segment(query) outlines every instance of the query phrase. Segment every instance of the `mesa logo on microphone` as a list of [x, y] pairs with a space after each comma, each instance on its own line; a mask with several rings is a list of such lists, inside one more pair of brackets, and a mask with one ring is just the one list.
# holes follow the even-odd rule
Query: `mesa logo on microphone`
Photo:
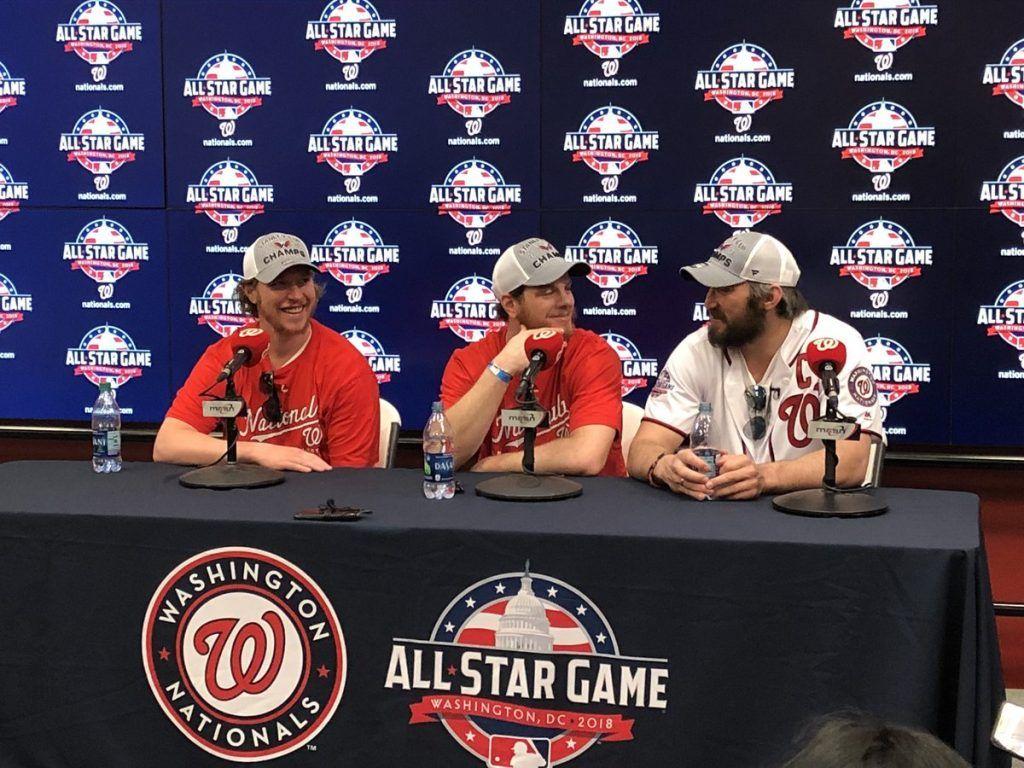
[[147, 609], [142, 630], [142, 658], [149, 686], [168, 719], [196, 746], [220, 758], [240, 762], [266, 761], [302, 748], [326, 726], [340, 703], [348, 668], [345, 640], [334, 608], [317, 583], [295, 564], [267, 551], [236, 547], [204, 551], [176, 566], [156, 589]]

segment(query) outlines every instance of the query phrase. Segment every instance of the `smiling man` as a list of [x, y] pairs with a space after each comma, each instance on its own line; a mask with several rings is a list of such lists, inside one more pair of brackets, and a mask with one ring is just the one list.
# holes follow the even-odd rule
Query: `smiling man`
[[452, 354], [442, 378], [442, 396], [455, 436], [455, 466], [469, 466], [473, 471], [506, 472], [522, 471], [524, 430], [501, 425], [501, 408], [516, 408], [515, 392], [529, 361], [524, 348], [529, 337], [554, 330], [564, 336], [564, 347], [559, 362], [537, 374], [535, 381], [536, 398], [548, 412], [548, 421], [537, 430], [534, 470], [538, 473], [623, 476], [625, 472], [621, 448], [621, 364], [615, 351], [597, 334], [574, 327], [575, 309], [571, 278], [589, 273], [587, 264], [567, 262], [550, 243], [535, 237], [510, 246], [496, 261], [492, 284], [507, 326]]
[[[237, 420], [239, 431], [238, 460], [272, 468], [305, 472], [329, 470], [332, 466], [373, 466], [378, 460], [379, 422], [379, 395], [376, 379], [364, 357], [346, 339], [312, 319], [324, 288], [313, 279], [316, 272], [304, 242], [294, 235], [271, 233], [258, 238], [243, 254], [242, 275], [236, 294], [244, 312], [253, 316], [271, 340], [267, 351], [257, 364], [240, 369], [234, 377], [237, 392], [246, 402], [249, 414]], [[231, 358], [236, 340], [232, 335], [213, 344], [206, 350], [175, 397], [156, 438], [153, 460], [183, 464], [210, 464], [224, 453], [224, 440], [210, 436], [219, 421], [202, 416], [202, 393], [212, 385], [225, 362]], [[224, 384], [212, 388], [211, 393], [223, 396]]]
[[[745, 230], [725, 240], [706, 262], [682, 268], [681, 275], [705, 286], [709, 324], [686, 337], [672, 353], [648, 399], [644, 418], [629, 450], [628, 467], [631, 476], [694, 498], [746, 498], [821, 485], [824, 465], [823, 443], [807, 438], [806, 427], [821, 411], [821, 385], [802, 357], [810, 340], [833, 338], [847, 347], [846, 364], [839, 373], [839, 411], [857, 420], [861, 438], [837, 443], [837, 483], [842, 486], [859, 485], [865, 475], [871, 438], [882, 439], [880, 409], [864, 342], [857, 330], [835, 318], [809, 308], [797, 285], [801, 273], [790, 250], [773, 236]], [[701, 402], [712, 404], [711, 446], [723, 451], [718, 457], [716, 478], [707, 479], [707, 465], [689, 449], [689, 436]]]

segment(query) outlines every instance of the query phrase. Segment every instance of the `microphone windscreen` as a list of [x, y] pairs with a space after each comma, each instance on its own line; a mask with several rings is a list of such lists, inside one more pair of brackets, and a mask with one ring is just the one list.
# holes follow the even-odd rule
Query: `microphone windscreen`
[[257, 365], [270, 344], [270, 335], [257, 326], [248, 326], [241, 329], [234, 334], [232, 348], [235, 353], [244, 348], [249, 350], [250, 354], [244, 365], [247, 367]]
[[845, 364], [847, 353], [845, 345], [839, 340], [832, 338], [818, 338], [808, 343], [804, 356], [808, 365], [815, 374], [820, 377], [822, 372], [822, 368], [825, 363], [831, 362], [838, 374]]
[[524, 346], [527, 357], [531, 357], [534, 352], [539, 350], [545, 353], [545, 360], [541, 370], [549, 368], [555, 364], [559, 358], [564, 345], [564, 334], [554, 330], [542, 330], [526, 339]]

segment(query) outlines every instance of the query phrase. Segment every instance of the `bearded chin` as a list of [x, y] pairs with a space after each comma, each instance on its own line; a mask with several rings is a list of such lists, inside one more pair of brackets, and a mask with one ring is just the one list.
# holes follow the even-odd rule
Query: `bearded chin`
[[753, 303], [749, 303], [743, 316], [731, 322], [722, 321], [722, 329], [714, 332], [709, 324], [708, 328], [708, 339], [712, 346], [723, 349], [740, 347], [754, 340], [761, 335], [765, 328], [767, 311]]

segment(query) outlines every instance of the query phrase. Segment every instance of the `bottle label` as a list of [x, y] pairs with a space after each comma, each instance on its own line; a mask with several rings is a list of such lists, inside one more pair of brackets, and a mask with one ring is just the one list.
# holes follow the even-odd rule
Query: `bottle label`
[[110, 458], [114, 458], [120, 455], [120, 431], [93, 430], [92, 437], [93, 451], [93, 455], [97, 457]]
[[448, 453], [441, 453], [435, 454], [432, 453], [424, 455], [424, 479], [430, 482], [440, 483], [451, 482], [454, 478], [454, 459], [452, 454]]

